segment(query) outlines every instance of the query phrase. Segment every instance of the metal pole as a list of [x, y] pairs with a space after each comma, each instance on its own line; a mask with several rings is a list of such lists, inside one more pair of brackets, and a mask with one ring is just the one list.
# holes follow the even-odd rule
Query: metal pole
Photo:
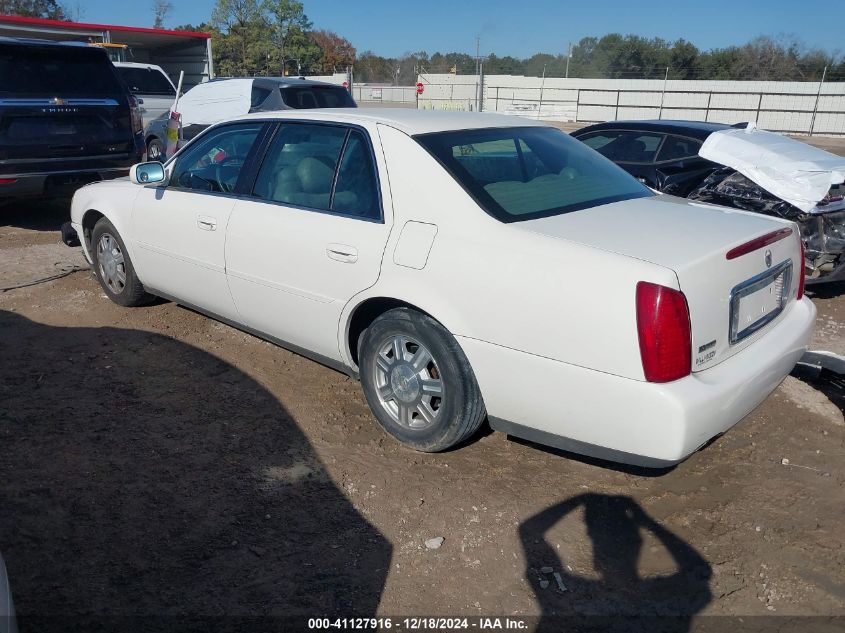
[[483, 99], [484, 89], [483, 85], [484, 79], [483, 65], [483, 61], [479, 61], [479, 77], [478, 88], [479, 86], [478, 95], [478, 106], [477, 111], [482, 113], [483, 109]]
[[658, 119], [662, 119], [662, 113], [664, 102], [666, 87], [668, 79], [669, 67], [667, 67], [664, 79], [663, 89], [661, 95], [661, 99]]
[[568, 48], [567, 60], [566, 63], [565, 78], [569, 78], [569, 71], [572, 46], [572, 45], [570, 41]]
[[811, 119], [811, 123], [809, 131], [809, 135], [813, 136], [815, 118], [817, 113], [821, 90], [826, 77], [827, 66], [824, 66], [822, 77], [819, 83], [815, 102], [813, 112]]
[[541, 115], [543, 95], [544, 88], [544, 84], [546, 69], [546, 64], [544, 64], [541, 82], [539, 97], [539, 102], [537, 115], [537, 119], [539, 119]]

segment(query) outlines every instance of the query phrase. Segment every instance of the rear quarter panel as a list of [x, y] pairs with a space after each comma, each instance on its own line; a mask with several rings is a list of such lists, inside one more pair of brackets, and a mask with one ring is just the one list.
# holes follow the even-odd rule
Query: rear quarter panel
[[[386, 249], [381, 277], [375, 286], [356, 299], [355, 304], [372, 295], [397, 298], [426, 310], [457, 336], [472, 338], [536, 355], [635, 379], [643, 379], [635, 320], [635, 290], [637, 281], [643, 280], [678, 288], [675, 272], [656, 265], [560, 239], [550, 238], [520, 228], [520, 223], [504, 224], [487, 215], [449, 174], [411, 137], [391, 127], [379, 126], [379, 133], [384, 150], [396, 221]], [[435, 224], [438, 230], [425, 267], [420, 270], [397, 265], [392, 258], [402, 228], [407, 220]]]

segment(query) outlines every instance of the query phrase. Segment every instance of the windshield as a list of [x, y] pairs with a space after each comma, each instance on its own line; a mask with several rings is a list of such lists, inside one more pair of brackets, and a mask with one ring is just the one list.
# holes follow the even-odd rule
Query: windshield
[[346, 88], [331, 86], [291, 86], [281, 88], [281, 92], [284, 103], [288, 106], [295, 109], [357, 107]]
[[118, 67], [118, 71], [131, 92], [137, 94], [175, 96], [175, 89], [167, 78], [159, 70], [148, 68], [126, 67]]
[[102, 50], [89, 47], [63, 46], [0, 45], [0, 94], [24, 97], [62, 97], [75, 96], [93, 98], [106, 96], [115, 97], [124, 93], [111, 63]]
[[650, 190], [622, 169], [596, 152], [559, 130], [548, 127], [523, 127], [519, 128], [491, 128], [455, 131], [420, 135], [415, 139], [432, 154], [489, 214], [503, 222], [512, 222], [551, 216], [619, 201], [655, 195]]

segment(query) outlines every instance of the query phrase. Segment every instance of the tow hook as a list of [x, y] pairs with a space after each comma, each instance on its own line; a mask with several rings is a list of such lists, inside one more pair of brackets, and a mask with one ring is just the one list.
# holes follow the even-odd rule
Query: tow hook
[[73, 227], [70, 222], [64, 222], [61, 227], [61, 239], [63, 243], [70, 247], [80, 246], [80, 241], [76, 231]]

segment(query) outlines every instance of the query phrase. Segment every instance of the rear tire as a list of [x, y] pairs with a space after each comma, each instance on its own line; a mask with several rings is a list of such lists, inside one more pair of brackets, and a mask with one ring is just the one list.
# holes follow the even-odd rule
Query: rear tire
[[430, 452], [444, 451], [464, 441], [477, 431], [486, 415], [483, 399], [468, 360], [454, 337], [440, 324], [431, 317], [407, 308], [397, 308], [380, 315], [361, 336], [359, 350], [361, 380], [365, 396], [374, 415], [384, 430], [404, 444], [419, 451]]
[[92, 232], [91, 247], [91, 255], [96, 276], [106, 294], [113, 302], [126, 307], [140, 306], [150, 302], [155, 298], [146, 292], [135, 272], [123, 240], [109, 220], [103, 217], [96, 223]]

